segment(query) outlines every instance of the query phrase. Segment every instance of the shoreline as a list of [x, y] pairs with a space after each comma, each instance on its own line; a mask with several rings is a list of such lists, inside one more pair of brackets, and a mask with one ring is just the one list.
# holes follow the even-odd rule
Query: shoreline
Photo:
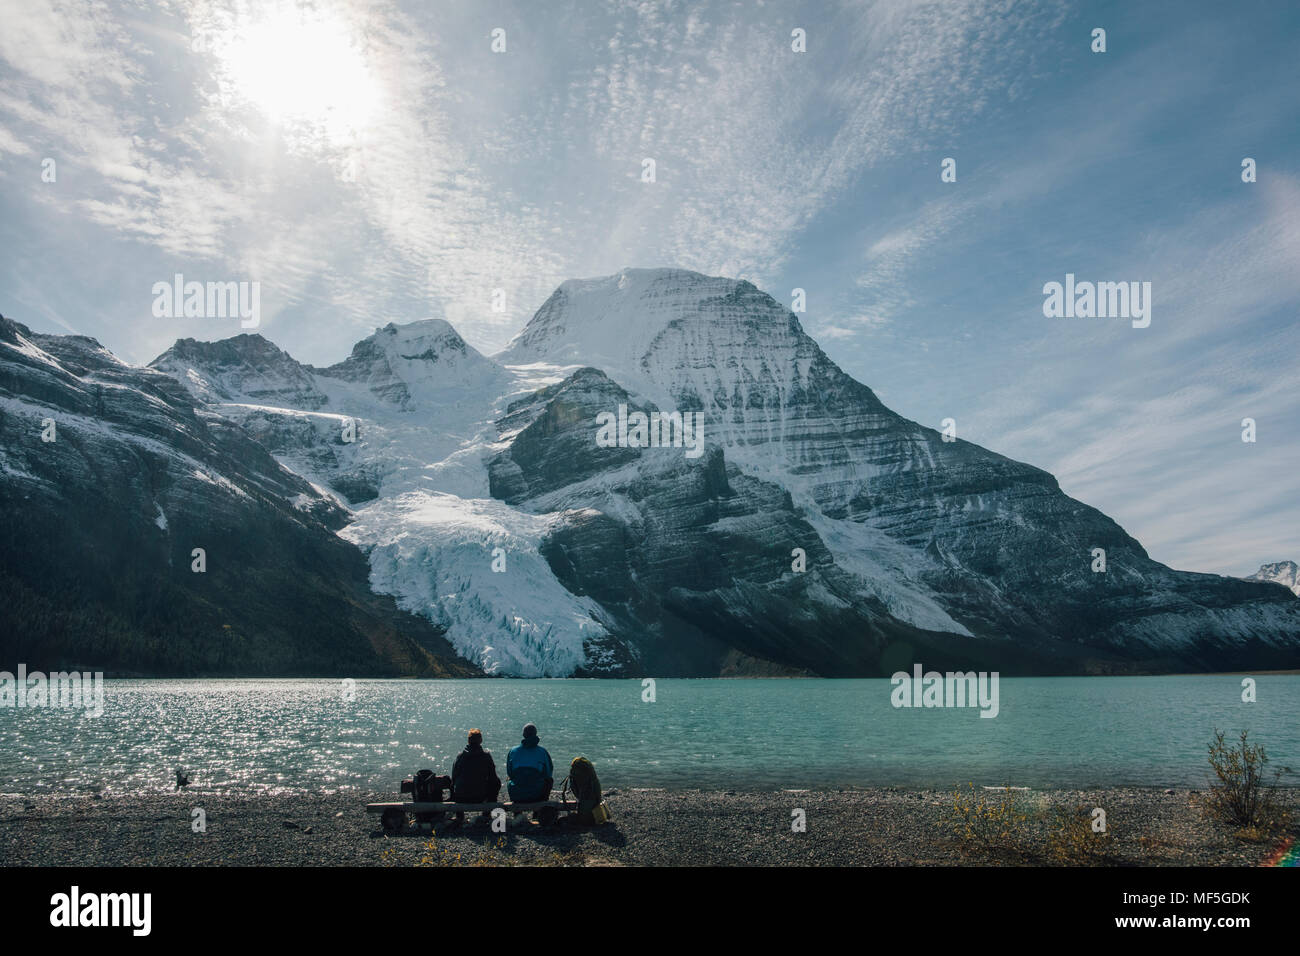
[[[614, 819], [601, 828], [541, 827], [513, 817], [505, 834], [495, 833], [471, 815], [459, 832], [437, 824], [434, 834], [385, 835], [364, 803], [395, 800], [392, 792], [290, 793], [247, 795], [190, 792], [96, 798], [81, 796], [0, 797], [0, 857], [7, 866], [393, 866], [436, 865], [824, 866], [965, 865], [1251, 866], [1265, 864], [1298, 829], [1260, 841], [1245, 840], [1203, 813], [1205, 790], [1146, 787], [1118, 787], [1077, 790], [1008, 791], [975, 789], [970, 794], [995, 806], [1008, 799], [1017, 809], [1010, 839], [960, 838], [954, 833], [953, 790], [889, 788], [827, 789], [801, 791], [610, 789], [605, 794]], [[1108, 830], [1103, 843], [1092, 844], [1086, 826], [1074, 835], [1087, 849], [1078, 859], [1060, 857], [1062, 809], [1104, 808]], [[1300, 809], [1299, 788], [1279, 788], [1279, 799], [1295, 813]], [[204, 810], [206, 833], [192, 829], [195, 808]], [[791, 822], [802, 809], [807, 830], [795, 833]]]

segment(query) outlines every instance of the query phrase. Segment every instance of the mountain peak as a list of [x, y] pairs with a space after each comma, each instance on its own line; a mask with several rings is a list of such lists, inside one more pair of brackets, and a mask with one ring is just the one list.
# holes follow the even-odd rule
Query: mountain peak
[[288, 405], [303, 408], [318, 409], [326, 403], [326, 398], [316, 387], [309, 370], [278, 346], [258, 333], [242, 333], [225, 339], [206, 341], [189, 338], [178, 339], [169, 349], [150, 362], [149, 366], [177, 378], [196, 398], [204, 402]]
[[499, 367], [465, 342], [451, 324], [437, 317], [401, 324], [390, 322], [356, 344], [348, 358], [318, 372], [324, 376], [365, 384], [379, 399], [407, 408], [413, 403], [416, 393], [456, 388], [478, 388], [497, 379], [502, 373]]
[[1278, 562], [1263, 564], [1256, 573], [1250, 576], [1246, 580], [1260, 581], [1281, 584], [1300, 597], [1300, 565], [1290, 559]]
[[444, 319], [430, 318], [406, 323], [391, 322], [376, 328], [374, 332], [356, 343], [349, 358], [330, 367], [337, 370], [355, 359], [367, 360], [380, 353], [395, 357], [436, 361], [441, 353], [448, 350], [464, 355], [469, 348], [456, 330]]
[[395, 322], [391, 321], [384, 325], [375, 329], [374, 337], [382, 335], [391, 337], [397, 340], [404, 340], [417, 337], [435, 335], [449, 335], [461, 338], [454, 328], [445, 320], [433, 317], [404, 323]]
[[747, 281], [718, 276], [713, 276], [679, 267], [625, 267], [616, 273], [604, 276], [567, 279], [557, 289], [579, 292], [601, 291], [612, 287], [620, 291], [627, 290], [638, 292], [654, 285], [667, 282], [688, 284], [703, 283], [721, 283], [731, 285], [751, 285]]
[[712, 322], [736, 319], [749, 324], [770, 325], [783, 333], [794, 319], [787, 309], [747, 281], [708, 275], [680, 268], [626, 268], [613, 275], [564, 281], [497, 358], [508, 365], [547, 362], [563, 366], [587, 365], [600, 368], [625, 385], [635, 388], [644, 385], [642, 364], [664, 332], [677, 323], [694, 319]]

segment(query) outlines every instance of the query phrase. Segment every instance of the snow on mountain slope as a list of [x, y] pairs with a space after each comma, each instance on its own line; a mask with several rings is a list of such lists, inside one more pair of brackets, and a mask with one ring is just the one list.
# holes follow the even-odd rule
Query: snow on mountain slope
[[898, 574], [870, 580], [836, 563], [804, 512], [779, 485], [753, 478], [728, 463], [721, 447], [708, 444], [695, 459], [674, 447], [641, 448], [609, 446], [593, 442], [592, 423], [601, 412], [625, 404], [630, 413], [653, 413], [651, 406], [634, 405], [625, 389], [594, 368], [581, 368], [559, 384], [513, 404], [497, 424], [512, 440], [489, 464], [491, 495], [515, 507], [556, 519], [539, 548], [568, 590], [595, 598], [609, 615], [606, 640], [590, 639], [588, 673], [717, 674], [736, 651], [764, 666], [796, 672], [850, 675], [873, 673], [882, 647], [903, 640], [916, 647], [933, 643], [933, 636], [901, 619], [900, 613], [927, 617], [936, 630], [960, 627]]
[[480, 469], [456, 464], [457, 453], [496, 433], [487, 427], [499, 402], [513, 390], [511, 375], [470, 347], [443, 320], [426, 320], [399, 327], [391, 323], [356, 344], [349, 358], [324, 370], [302, 365], [259, 335], [243, 335], [209, 344], [182, 340], [150, 364], [179, 380], [195, 397], [241, 422], [289, 467], [317, 482], [330, 485], [354, 503], [430, 486], [429, 469], [437, 471], [437, 490], [475, 495], [487, 489]]
[[1281, 584], [1291, 590], [1293, 594], [1300, 596], [1300, 565], [1293, 561], [1283, 561], [1264, 565], [1253, 575], [1249, 576], [1246, 580], [1261, 581]]
[[[802, 330], [794, 314], [747, 282], [667, 269], [628, 270], [610, 278], [565, 282], [497, 359], [511, 366], [551, 362], [561, 369], [575, 363], [600, 368], [630, 391], [664, 408], [703, 411], [707, 439], [725, 446], [729, 459], [756, 476], [783, 484], [795, 498], [834, 518], [870, 517], [882, 529], [885, 519], [868, 487], [912, 473], [933, 473], [939, 458], [957, 460], [970, 452], [886, 409], [869, 389], [844, 374]], [[979, 450], [987, 458], [1033, 473], [1037, 471]], [[917, 572], [930, 562], [918, 557], [907, 563]], [[880, 556], [885, 563], [897, 562], [900, 552], [892, 547], [893, 559]], [[925, 548], [928, 540], [908, 543]]]
[[803, 514], [821, 538], [839, 566], [857, 576], [863, 593], [874, 597], [886, 607], [894, 617], [923, 629], [953, 633], [969, 637], [973, 634], [945, 610], [921, 578], [922, 572], [934, 569], [934, 564], [869, 525], [829, 518], [814, 508], [806, 508]]
[[149, 365], [181, 381], [198, 400], [208, 403], [247, 403], [306, 410], [320, 409], [327, 400], [316, 387], [310, 370], [298, 363], [276, 346], [258, 334], [242, 334], [215, 342], [201, 342], [191, 338], [181, 339]]
[[[489, 672], [526, 676], [561, 676], [582, 666], [584, 641], [604, 634], [594, 616], [600, 608], [565, 591], [537, 550], [549, 520], [518, 512], [490, 499], [484, 457], [497, 451], [495, 419], [508, 400], [537, 383], [531, 372], [514, 376], [467, 345], [446, 321], [426, 320], [403, 325], [387, 324], [357, 344], [348, 359], [323, 369], [302, 365], [257, 334], [212, 343], [183, 341], [154, 361], [217, 412], [238, 422], [289, 469], [334, 492], [354, 513], [342, 536], [369, 552], [372, 588], [448, 630], [446, 636], [460, 654]], [[506, 547], [509, 573], [492, 573], [492, 548]], [[284, 397], [283, 407], [267, 400]]]
[[466, 344], [457, 332], [443, 319], [427, 319], [403, 325], [389, 323], [358, 343], [348, 358], [328, 368], [315, 370], [320, 377], [361, 385], [380, 401], [408, 410], [459, 401], [463, 395], [499, 395], [510, 379], [501, 367]]
[[[657, 383], [641, 369], [641, 362], [670, 323], [690, 317], [733, 294], [738, 286], [749, 285], [732, 279], [708, 277], [684, 270], [668, 269], [626, 269], [614, 276], [566, 281], [558, 287], [519, 334], [494, 358], [507, 365], [543, 362], [571, 370], [582, 365], [598, 368], [631, 390], [654, 389]], [[655, 402], [667, 396], [645, 394]]]
[[[511, 368], [549, 368], [564, 373], [580, 365], [599, 368], [630, 391], [665, 409], [704, 410], [707, 439], [726, 446], [728, 457], [751, 474], [783, 485], [800, 502], [817, 510], [826, 503], [827, 487], [841, 486], [841, 506], [851, 500], [852, 489], [869, 480], [881, 469], [869, 455], [853, 457], [844, 447], [845, 423], [832, 420], [808, 397], [824, 388], [832, 370], [844, 379], [789, 312], [747, 282], [673, 269], [627, 269], [612, 277], [565, 281], [497, 358]], [[861, 574], [865, 590], [883, 600], [900, 619], [924, 628], [971, 634], [940, 607], [919, 576], [935, 564], [924, 555], [900, 546], [883, 533], [863, 526], [835, 527], [820, 514], [819, 532], [841, 564]], [[899, 422], [860, 385], [858, 420], [850, 427], [865, 431], [883, 428], [871, 415]]]
[[731, 459], [816, 501], [820, 509], [838, 517], [852, 517], [861, 487], [886, 474], [934, 469], [937, 456], [959, 453], [935, 432], [902, 418], [881, 404], [870, 389], [845, 375], [803, 330], [790, 311], [748, 282], [673, 269], [628, 269], [612, 277], [564, 282], [497, 358], [509, 367], [548, 362], [563, 370], [582, 365], [599, 368], [624, 387], [666, 409], [703, 410], [708, 438], [727, 447]]

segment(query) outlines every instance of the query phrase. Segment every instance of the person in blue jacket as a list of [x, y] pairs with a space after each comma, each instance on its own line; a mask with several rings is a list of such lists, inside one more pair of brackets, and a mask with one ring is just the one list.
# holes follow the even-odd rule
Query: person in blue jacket
[[534, 802], [548, 799], [553, 785], [553, 766], [551, 758], [546, 749], [540, 746], [538, 733], [534, 724], [528, 723], [523, 729], [522, 742], [510, 750], [507, 757], [508, 794], [513, 802]]

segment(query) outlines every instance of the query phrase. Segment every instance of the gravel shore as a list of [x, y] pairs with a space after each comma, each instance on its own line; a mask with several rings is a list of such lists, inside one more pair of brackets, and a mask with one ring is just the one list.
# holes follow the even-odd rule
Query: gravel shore
[[[515, 865], [1052, 865], [1060, 860], [1051, 854], [1054, 808], [1104, 808], [1108, 834], [1101, 854], [1077, 861], [1114, 865], [1248, 866], [1263, 863], [1287, 835], [1253, 842], [1206, 818], [1203, 792], [1137, 788], [1016, 793], [1012, 798], [1025, 815], [1011, 838], [957, 838], [952, 829], [954, 795], [949, 791], [884, 789], [776, 792], [609, 790], [605, 796], [614, 818], [601, 828], [541, 827], [516, 816], [505, 834], [494, 833], [472, 815], [463, 830], [448, 832], [442, 823], [432, 835], [410, 832], [394, 836], [382, 833], [377, 816], [364, 812], [364, 803], [395, 800], [392, 794], [347, 793], [240, 796], [186, 792], [149, 797], [53, 798], [0, 797], [0, 857], [5, 865], [284, 866]], [[206, 832], [194, 833], [190, 822], [195, 807], [206, 813]], [[806, 832], [793, 832], [794, 810], [805, 812]], [[1286, 790], [1282, 799], [1294, 809], [1300, 805], [1300, 791]], [[997, 803], [1008, 795], [977, 790], [974, 795]]]

